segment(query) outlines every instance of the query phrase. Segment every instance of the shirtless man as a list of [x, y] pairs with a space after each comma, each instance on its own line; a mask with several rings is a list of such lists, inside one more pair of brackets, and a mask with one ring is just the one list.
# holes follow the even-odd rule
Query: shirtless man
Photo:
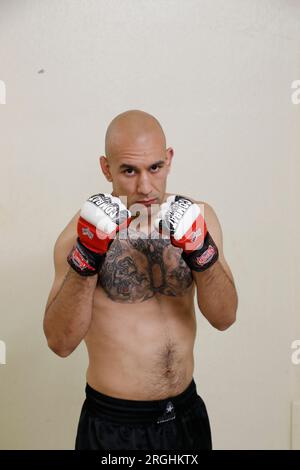
[[[174, 149], [166, 148], [165, 134], [156, 118], [140, 110], [130, 110], [115, 117], [108, 127], [105, 138], [105, 156], [100, 156], [100, 166], [107, 180], [112, 183], [113, 193], [95, 195], [88, 200], [59, 235], [54, 248], [55, 277], [45, 310], [44, 329], [49, 348], [61, 357], [69, 356], [83, 339], [88, 350], [89, 362], [86, 377], [86, 398], [81, 411], [76, 440], [75, 449], [134, 450], [195, 450], [212, 448], [210, 424], [205, 405], [197, 390], [193, 377], [194, 365], [193, 351], [196, 333], [194, 295], [196, 290], [199, 309], [213, 327], [224, 331], [235, 321], [238, 300], [232, 274], [223, 254], [221, 228], [215, 212], [209, 204], [165, 192]], [[192, 170], [199, 172], [199, 182], [204, 174], [197, 164]]]

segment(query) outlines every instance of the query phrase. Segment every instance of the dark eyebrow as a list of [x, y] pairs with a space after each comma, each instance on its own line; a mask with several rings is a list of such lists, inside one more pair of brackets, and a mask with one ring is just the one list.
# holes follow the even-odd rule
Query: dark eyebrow
[[[124, 169], [128, 169], [128, 168], [136, 170], [138, 170], [138, 168], [133, 165], [124, 163], [119, 166], [120, 171], [121, 170]], [[165, 164], [164, 160], [160, 160], [158, 161], [157, 161], [151, 164], [149, 167], [150, 168], [155, 165]]]

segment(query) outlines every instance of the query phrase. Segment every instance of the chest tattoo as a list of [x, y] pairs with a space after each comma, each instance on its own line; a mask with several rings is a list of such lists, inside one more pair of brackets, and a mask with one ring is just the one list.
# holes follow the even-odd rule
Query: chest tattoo
[[116, 301], [129, 303], [142, 302], [151, 298], [157, 293], [168, 296], [181, 296], [185, 294], [187, 288], [193, 283], [193, 278], [190, 270], [180, 255], [182, 250], [171, 245], [170, 240], [161, 238], [148, 237], [140, 231], [137, 236], [137, 232], [129, 229], [127, 238], [123, 239], [117, 236], [112, 243], [99, 273], [98, 280], [98, 286], [102, 287], [110, 299]]

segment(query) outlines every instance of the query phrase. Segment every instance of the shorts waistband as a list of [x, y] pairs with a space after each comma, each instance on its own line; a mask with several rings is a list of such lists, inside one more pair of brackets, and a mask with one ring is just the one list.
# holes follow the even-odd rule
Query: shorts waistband
[[156, 400], [131, 400], [112, 397], [95, 390], [87, 382], [85, 387], [86, 397], [85, 403], [88, 410], [94, 415], [102, 418], [106, 417], [113, 421], [122, 422], [165, 422], [176, 418], [176, 413], [185, 410], [191, 406], [199, 396], [198, 396], [195, 382], [193, 378], [191, 382], [183, 392], [178, 395]]

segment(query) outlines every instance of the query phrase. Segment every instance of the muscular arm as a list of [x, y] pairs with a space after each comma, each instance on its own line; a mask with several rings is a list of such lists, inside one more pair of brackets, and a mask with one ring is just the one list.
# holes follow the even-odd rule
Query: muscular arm
[[217, 217], [211, 206], [204, 204], [204, 216], [207, 226], [207, 228], [218, 248], [219, 254], [219, 259], [209, 268], [202, 272], [191, 271], [197, 287], [197, 297], [199, 309], [202, 313], [213, 326], [220, 330], [224, 330], [233, 324], [236, 318], [236, 314], [238, 305], [238, 297], [231, 271], [224, 257], [223, 250], [222, 230]]
[[49, 295], [45, 311], [43, 325], [45, 335], [50, 349], [61, 357], [66, 357], [75, 349], [87, 333], [91, 321], [92, 311], [92, 305], [95, 288], [97, 281], [97, 275], [88, 277], [81, 276], [71, 268], [67, 262], [67, 256], [76, 240], [77, 234], [76, 229], [79, 211], [69, 223], [60, 235], [55, 243], [54, 252], [55, 279]]
[[202, 272], [198, 272], [192, 271], [197, 288], [197, 296], [199, 309], [211, 324], [219, 330], [226, 330], [235, 321], [238, 302], [236, 290], [234, 285], [225, 271], [220, 261], [218, 259], [210, 268]]
[[55, 297], [47, 307], [45, 312], [44, 323], [44, 332], [48, 342], [48, 347], [61, 357], [67, 357], [78, 345], [87, 333], [91, 321], [92, 309], [92, 305], [95, 287], [97, 282], [97, 276], [86, 277], [82, 277], [70, 267], [59, 291]]

